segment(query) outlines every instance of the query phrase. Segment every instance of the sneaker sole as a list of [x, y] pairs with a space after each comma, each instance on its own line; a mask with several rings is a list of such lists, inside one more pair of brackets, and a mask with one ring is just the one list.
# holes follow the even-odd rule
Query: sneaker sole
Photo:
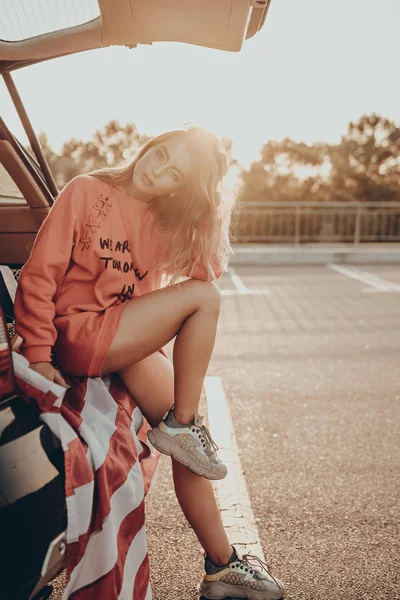
[[281, 600], [285, 592], [285, 589], [275, 592], [259, 592], [252, 590], [245, 586], [231, 585], [219, 582], [209, 582], [207, 583], [202, 583], [198, 585], [198, 591], [202, 597], [201, 600], [222, 600], [226, 598], [244, 598], [248, 600]]
[[227, 473], [219, 474], [209, 469], [205, 466], [199, 463], [179, 446], [175, 440], [168, 435], [158, 430], [148, 430], [148, 438], [152, 445], [163, 454], [171, 456], [197, 474], [211, 480], [219, 480], [225, 478]]

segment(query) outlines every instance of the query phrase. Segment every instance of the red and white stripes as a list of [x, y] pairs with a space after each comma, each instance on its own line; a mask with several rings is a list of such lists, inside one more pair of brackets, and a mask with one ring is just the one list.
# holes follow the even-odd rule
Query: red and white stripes
[[62, 600], [88, 600], [102, 598], [109, 600], [151, 600], [151, 593], [145, 524], [145, 497], [156, 475], [160, 454], [147, 441], [148, 424], [133, 399], [117, 376], [98, 378], [64, 377], [71, 388], [67, 390], [61, 386], [46, 379], [29, 367], [28, 362], [22, 355], [12, 352], [17, 385], [21, 394], [27, 398], [36, 400], [41, 412], [40, 417], [60, 440], [64, 452], [66, 501], [68, 519], [66, 561], [68, 582]]

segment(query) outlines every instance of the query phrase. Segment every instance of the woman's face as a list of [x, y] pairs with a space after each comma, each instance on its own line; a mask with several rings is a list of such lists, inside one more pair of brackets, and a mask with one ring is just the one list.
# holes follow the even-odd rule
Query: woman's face
[[191, 162], [186, 141], [180, 139], [172, 138], [158, 144], [149, 149], [144, 156], [140, 158], [135, 167], [132, 179], [132, 186], [137, 195], [144, 199], [148, 199], [157, 196], [165, 195], [175, 193], [177, 196], [187, 181], [190, 172]]

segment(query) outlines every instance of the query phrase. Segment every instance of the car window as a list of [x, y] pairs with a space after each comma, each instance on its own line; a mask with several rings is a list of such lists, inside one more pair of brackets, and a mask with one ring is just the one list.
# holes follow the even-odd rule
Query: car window
[[19, 189], [9, 174], [6, 170], [3, 165], [0, 164], [0, 205], [8, 204], [14, 205], [27, 204], [22, 195]]
[[44, 34], [69, 28], [86, 23], [98, 17], [100, 12], [97, 0], [57, 0], [57, 2], [50, 2], [46, 0], [37, 0], [30, 2], [26, 0], [13, 0], [1, 4], [2, 18], [0, 22], [0, 39], [6, 41], [20, 41], [28, 39]]

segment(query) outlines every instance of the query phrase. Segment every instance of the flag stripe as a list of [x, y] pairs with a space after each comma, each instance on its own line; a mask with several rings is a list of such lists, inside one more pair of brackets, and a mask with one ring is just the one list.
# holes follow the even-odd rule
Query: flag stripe
[[[119, 600], [131, 600], [133, 599], [140, 600], [144, 599], [147, 587], [147, 578], [148, 570], [140, 568], [146, 558], [148, 559], [145, 526], [143, 526], [134, 539], [130, 547], [125, 563], [124, 576], [123, 585], [119, 596]], [[145, 580], [142, 579], [145, 575]]]
[[149, 582], [146, 594], [144, 600], [152, 600], [152, 593], [150, 581]]
[[133, 600], [142, 600], [148, 596], [146, 595], [148, 586], [147, 582], [150, 578], [150, 572], [149, 557], [147, 552], [137, 572], [135, 579], [133, 591]]

